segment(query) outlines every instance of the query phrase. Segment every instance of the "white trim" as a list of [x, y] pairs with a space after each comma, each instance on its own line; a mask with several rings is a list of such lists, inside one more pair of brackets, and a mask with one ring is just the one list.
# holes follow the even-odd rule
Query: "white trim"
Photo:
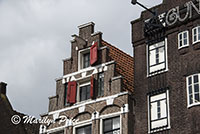
[[[149, 102], [150, 97], [148, 94], [147, 99], [148, 113], [148, 133], [157, 132], [162, 131], [168, 129], [172, 128], [171, 127], [170, 122], [170, 114], [169, 99], [169, 90], [165, 90], [167, 91], [163, 93], [166, 93], [167, 108], [166, 111], [167, 109], [166, 113], [167, 111], [167, 118], [168, 122], [166, 123], [168, 123], [168, 127], [163, 129], [156, 129], [153, 131], [149, 130], [151, 129], [150, 126], [151, 121], [150, 114], [150, 109], [151, 111], [150, 106], [150, 100]], [[161, 94], [163, 94], [162, 92]]]
[[[195, 95], [194, 90], [194, 81], [193, 83], [194, 79], [193, 81], [194, 77], [193, 79], [194, 75], [197, 75], [198, 77], [199, 92], [199, 96], [200, 94], [200, 73], [196, 73], [191, 75], [190, 75], [186, 77], [186, 88], [187, 92], [186, 90], [187, 94], [187, 108], [191, 108], [189, 107], [200, 105], [200, 101], [198, 102], [194, 102], [196, 101], [195, 98], [194, 93]], [[192, 88], [193, 102], [192, 104], [189, 104], [189, 90], [188, 86], [189, 82], [188, 81], [191, 76], [192, 82], [191, 84]]]
[[65, 126], [60, 126], [62, 127], [58, 127], [46, 130], [47, 134], [49, 134], [60, 131], [64, 130]]
[[103, 125], [103, 120], [111, 118], [118, 117], [119, 115], [120, 119], [120, 134], [122, 134], [122, 127], [123, 129], [122, 125], [123, 127], [122, 120], [122, 113], [120, 112], [115, 112], [117, 113], [113, 113], [105, 115], [100, 116], [100, 134], [103, 134], [103, 128], [104, 130]]
[[104, 101], [110, 98], [116, 98], [123, 95], [127, 95], [129, 93], [126, 91], [124, 92], [123, 92], [110, 96], [99, 98], [98, 98], [95, 100], [88, 101], [80, 104], [74, 104], [73, 106], [64, 108], [62, 109], [49, 112], [48, 115], [51, 115], [55, 113], [58, 113], [70, 110], [81, 107], [81, 106], [90, 104], [99, 102]]
[[[178, 34], [178, 49], [185, 48], [183, 47], [188, 47], [189, 45], [189, 32], [190, 31], [186, 30], [184, 31], [183, 31], [179, 33]], [[184, 33], [186, 33], [187, 37], [187, 44], [184, 44]], [[183, 46], [180, 46], [180, 42], [179, 35], [183, 36], [182, 37], [182, 41], [181, 39], [182, 45]]]
[[[90, 54], [90, 47], [78, 51], [78, 70], [80, 70], [83, 69], [83, 56], [84, 54], [89, 53]], [[89, 66], [90, 67], [90, 66]], [[88, 67], [87, 68], [88, 68]], [[85, 68], [84, 68], [85, 69]]]
[[[93, 73], [94, 74], [98, 73], [98, 71], [94, 71], [99, 69], [97, 68], [103, 68], [104, 66], [104, 68], [109, 65], [112, 64], [116, 63], [115, 62], [114, 60], [112, 61], [108, 61], [110, 62], [105, 63], [92, 67], [91, 66], [87, 68], [82, 69], [76, 72], [71, 73], [63, 76], [59, 78], [55, 79], [56, 81], [61, 79], [65, 79], [61, 82], [63, 82], [63, 85], [66, 81], [67, 80], [64, 80], [72, 76], [85, 72], [94, 70]], [[84, 78], [80, 78], [78, 79], [82, 79]]]
[[91, 125], [91, 133], [92, 131], [92, 121], [90, 120], [86, 120], [88, 121], [85, 121], [75, 124], [73, 128], [73, 134], [76, 134], [76, 129], [80, 127], [85, 127], [83, 126]]
[[166, 46], [168, 46], [168, 42], [166, 41], [168, 41], [166, 37], [164, 41], [165, 45], [164, 48], [165, 46], [165, 59], [166, 69], [162, 71], [157, 72], [150, 74], [148, 73], [150, 73], [149, 70], [149, 60], [148, 59], [149, 55], [148, 44], [146, 46], [146, 54], [147, 68], [147, 77], [149, 77], [159, 74], [167, 72], [169, 70], [168, 67], [168, 50], [167, 52], [168, 47]]

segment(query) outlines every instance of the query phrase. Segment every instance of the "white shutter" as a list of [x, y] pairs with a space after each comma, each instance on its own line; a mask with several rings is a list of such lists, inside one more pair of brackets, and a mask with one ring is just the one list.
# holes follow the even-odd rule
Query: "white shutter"
[[156, 120], [157, 118], [157, 103], [155, 102], [153, 103], [151, 103], [151, 108], [150, 106], [151, 110], [151, 120]]

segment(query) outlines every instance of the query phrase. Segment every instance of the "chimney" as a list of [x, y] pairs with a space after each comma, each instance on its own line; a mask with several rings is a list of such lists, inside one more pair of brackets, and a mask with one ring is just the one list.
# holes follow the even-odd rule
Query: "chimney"
[[3, 82], [0, 82], [0, 94], [2, 94], [6, 95], [6, 88], [7, 84]]
[[87, 39], [92, 36], [90, 35], [94, 33], [94, 25], [96, 25], [92, 22], [90, 22], [79, 26], [78, 25], [79, 31], [79, 37], [80, 37], [86, 40]]

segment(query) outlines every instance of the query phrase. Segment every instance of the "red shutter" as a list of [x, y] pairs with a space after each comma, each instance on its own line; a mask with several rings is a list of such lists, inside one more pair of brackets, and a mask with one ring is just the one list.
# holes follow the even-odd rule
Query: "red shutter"
[[76, 83], [74, 80], [73, 82], [69, 82], [68, 84], [67, 97], [67, 102], [69, 103], [73, 103], [71, 104], [76, 103]]
[[91, 78], [90, 82], [91, 80], [90, 91], [90, 96], [92, 100], [94, 97], [94, 78], [92, 74]]
[[97, 52], [98, 54], [98, 42], [96, 42], [91, 46], [90, 51], [90, 65], [92, 65], [97, 61], [98, 57]]

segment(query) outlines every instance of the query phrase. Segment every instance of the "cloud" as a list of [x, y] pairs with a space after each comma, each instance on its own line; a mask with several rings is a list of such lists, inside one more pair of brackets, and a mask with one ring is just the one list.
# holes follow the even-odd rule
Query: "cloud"
[[[104, 40], [110, 42], [131, 55], [132, 55], [131, 35], [130, 21], [139, 17], [142, 9], [138, 6], [131, 5], [130, 1], [116, 0], [56, 0], [0, 0], [0, 57], [1, 61], [0, 66], [0, 80], [8, 83], [8, 96], [15, 110], [39, 117], [39, 114], [47, 112], [48, 104], [48, 97], [54, 95], [55, 95], [55, 78], [62, 76], [62, 59], [70, 56], [70, 43], [71, 35], [75, 33], [78, 34], [77, 26], [90, 21], [94, 21], [96, 25], [95, 31], [102, 31]], [[147, 1], [141, 0], [141, 3], [144, 3], [150, 7], [161, 2], [161, 0]]]

